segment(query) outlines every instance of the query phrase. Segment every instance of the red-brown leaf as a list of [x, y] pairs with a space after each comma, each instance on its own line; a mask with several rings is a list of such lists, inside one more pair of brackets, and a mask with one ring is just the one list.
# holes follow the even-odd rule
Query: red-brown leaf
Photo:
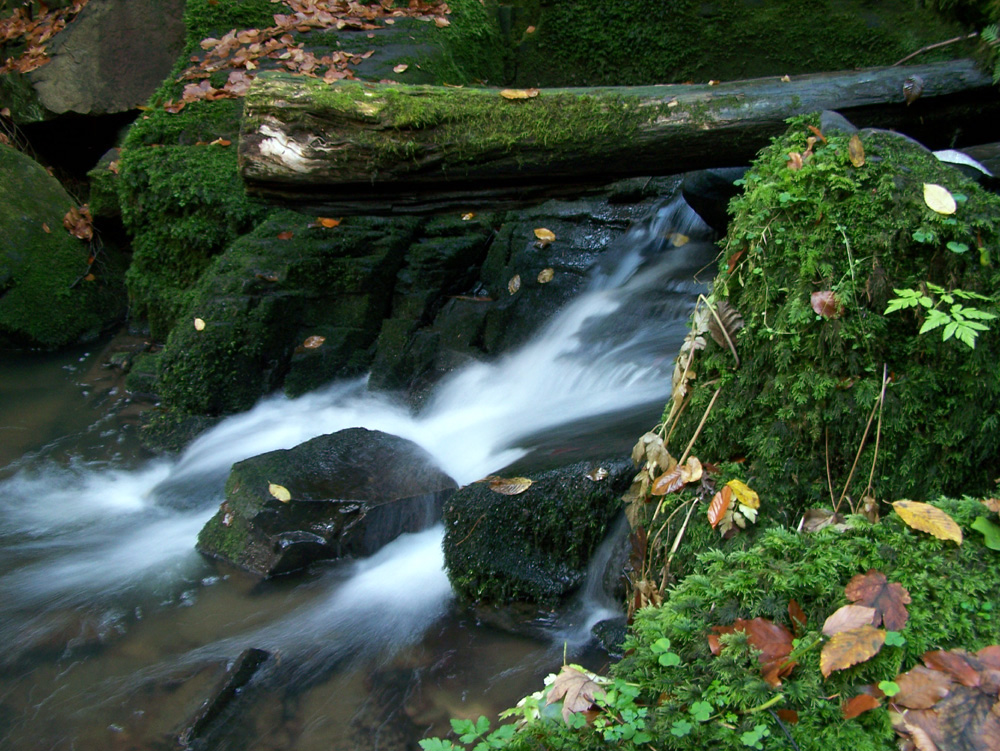
[[966, 659], [965, 653], [961, 650], [954, 650], [948, 651], [938, 650], [928, 652], [922, 655], [922, 660], [928, 668], [941, 671], [949, 675], [962, 684], [969, 687], [977, 687], [980, 683], [980, 677], [978, 672]]
[[854, 576], [845, 588], [845, 593], [849, 600], [876, 609], [877, 615], [876, 626], [880, 620], [887, 630], [900, 631], [906, 624], [909, 615], [904, 605], [911, 602], [910, 595], [902, 585], [888, 582], [884, 574], [873, 569], [864, 574]]
[[739, 260], [744, 253], [744, 250], [739, 250], [731, 255], [727, 261], [728, 267], [728, 274], [731, 276]]
[[900, 687], [899, 692], [891, 699], [892, 703], [910, 709], [923, 709], [930, 708], [950, 692], [953, 682], [950, 676], [943, 672], [919, 665], [896, 677], [894, 682]]
[[716, 493], [711, 502], [708, 511], [708, 520], [713, 530], [721, 520], [731, 503], [733, 496], [731, 488], [726, 484], [720, 491]]
[[793, 636], [787, 628], [766, 619], [760, 617], [750, 620], [738, 619], [730, 626], [714, 626], [708, 638], [711, 651], [715, 656], [721, 652], [722, 646], [718, 637], [740, 631], [745, 632], [749, 643], [761, 652], [759, 656], [762, 675], [771, 685], [780, 685], [780, 677], [788, 674], [795, 665], [786, 660], [792, 649]]
[[683, 476], [683, 470], [681, 466], [677, 466], [672, 470], [662, 474], [654, 480], [650, 490], [651, 494], [660, 496], [675, 492], [685, 486], [686, 482]]
[[811, 293], [811, 306], [815, 313], [826, 318], [838, 318], [843, 312], [843, 306], [840, 301], [835, 292], [827, 290], [825, 291], [819, 291]]
[[880, 705], [879, 700], [867, 694], [859, 694], [851, 699], [843, 705], [842, 710], [843, 717], [848, 720], [853, 718]]
[[821, 672], [826, 679], [834, 671], [841, 670], [866, 661], [879, 652], [885, 640], [886, 632], [869, 625], [835, 634], [824, 646], [821, 652], [820, 661]]
[[788, 610], [790, 619], [796, 632], [806, 628], [807, 624], [807, 619], [806, 615], [795, 599], [789, 601]]

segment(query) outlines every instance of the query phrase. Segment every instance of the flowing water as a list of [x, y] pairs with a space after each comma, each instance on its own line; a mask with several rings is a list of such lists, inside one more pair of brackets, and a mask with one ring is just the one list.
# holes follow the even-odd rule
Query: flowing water
[[[672, 365], [694, 297], [705, 287], [693, 279], [715, 256], [705, 228], [684, 204], [674, 201], [631, 229], [618, 247], [607, 250], [587, 289], [522, 349], [493, 363], [471, 365], [442, 383], [418, 413], [366, 389], [364, 381], [337, 383], [297, 399], [270, 397], [247, 413], [228, 418], [173, 458], [146, 457], [134, 441], [135, 413], [101, 374], [93, 353], [77, 352], [47, 359], [6, 356], [0, 368], [0, 462], [0, 707], [0, 749], [165, 749], [212, 690], [227, 663], [251, 646], [275, 655], [217, 726], [212, 749], [408, 748], [422, 733], [445, 733], [449, 716], [490, 715], [540, 686], [539, 677], [559, 667], [565, 646], [576, 660], [602, 660], [587, 644], [591, 624], [617, 611], [600, 586], [610, 544], [596, 557], [591, 582], [572, 606], [537, 623], [533, 637], [501, 633], [455, 603], [443, 566], [441, 525], [399, 538], [366, 560], [315, 566], [305, 575], [265, 582], [202, 559], [193, 549], [198, 530], [217, 509], [230, 465], [241, 459], [355, 425], [385, 431], [416, 441], [461, 485], [514, 464], [527, 469], [626, 452], [639, 434], [654, 424], [668, 395]], [[696, 238], [679, 248], [667, 239], [672, 231]]]

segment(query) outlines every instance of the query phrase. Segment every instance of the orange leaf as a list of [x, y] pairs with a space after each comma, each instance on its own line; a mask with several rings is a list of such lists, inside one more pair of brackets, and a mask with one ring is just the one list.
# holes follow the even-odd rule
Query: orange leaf
[[907, 672], [896, 677], [894, 681], [899, 687], [899, 691], [892, 699], [892, 703], [911, 709], [926, 709], [932, 707], [941, 699], [949, 694], [953, 683], [952, 678], [947, 674], [938, 670], [918, 665]]
[[825, 679], [834, 671], [841, 670], [866, 661], [878, 653], [885, 641], [886, 632], [868, 624], [856, 629], [841, 632], [836, 634], [824, 645], [820, 657], [821, 672]]
[[728, 264], [728, 274], [732, 275], [733, 272], [740, 258], [744, 254], [744, 250], [740, 250], [730, 256], [727, 262]]
[[660, 496], [675, 492], [684, 487], [686, 483], [684, 479], [684, 469], [679, 465], [668, 472], [663, 473], [654, 480], [650, 490], [651, 494]]
[[788, 610], [790, 619], [796, 631], [806, 628], [807, 624], [807, 619], [806, 615], [796, 600], [793, 599], [789, 601]]
[[797, 724], [799, 720], [797, 711], [786, 709], [778, 709], [774, 712], [780, 719], [788, 724]]
[[828, 142], [824, 135], [819, 128], [810, 125], [808, 127], [811, 132], [821, 141], [825, 144]]
[[210, 142], [210, 145], [218, 145], [224, 147], [231, 145], [231, 141], [220, 137]]
[[751, 620], [738, 619], [730, 626], [714, 626], [708, 638], [711, 651], [715, 656], [721, 652], [722, 646], [718, 637], [740, 631], [745, 632], [749, 643], [761, 652], [759, 656], [762, 675], [767, 682], [775, 686], [780, 685], [779, 676], [787, 675], [796, 663], [786, 661], [791, 652], [793, 638], [790, 631], [783, 626], [763, 618], [759, 617]]
[[845, 720], [852, 719], [865, 712], [880, 706], [879, 700], [872, 696], [865, 694], [859, 694], [848, 701], [842, 708], [842, 714]]
[[317, 219], [317, 224], [325, 228], [332, 228], [336, 227], [341, 223], [342, 219], [337, 219], [321, 217]]
[[961, 545], [963, 537], [961, 529], [955, 521], [945, 512], [929, 504], [905, 500], [893, 502], [893, 508], [905, 523], [912, 528], [928, 533], [942, 540], [951, 540]]
[[92, 282], [96, 280], [96, 276], [92, 273], [88, 273], [85, 277], [84, 275], [84, 281]]
[[877, 612], [876, 620], [872, 621], [876, 626], [880, 620], [887, 630], [900, 631], [906, 624], [909, 615], [904, 605], [912, 601], [908, 592], [901, 584], [888, 582], [884, 574], [872, 569], [865, 574], [860, 574], [853, 577], [845, 588], [845, 593], [848, 599], [862, 605], [875, 608]]
[[711, 502], [708, 511], [708, 520], [713, 530], [721, 520], [732, 501], [733, 496], [731, 488], [728, 485], [723, 487], [720, 491], [716, 493]]

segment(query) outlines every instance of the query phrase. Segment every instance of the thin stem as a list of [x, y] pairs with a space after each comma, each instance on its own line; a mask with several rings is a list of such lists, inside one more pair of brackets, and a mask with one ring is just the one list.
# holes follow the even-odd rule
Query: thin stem
[[962, 41], [974, 39], [979, 36], [979, 32], [973, 32], [967, 35], [960, 36], [944, 41], [925, 46], [910, 54], [895, 63], [891, 67], [896, 67], [925, 52], [931, 50], [956, 43]]

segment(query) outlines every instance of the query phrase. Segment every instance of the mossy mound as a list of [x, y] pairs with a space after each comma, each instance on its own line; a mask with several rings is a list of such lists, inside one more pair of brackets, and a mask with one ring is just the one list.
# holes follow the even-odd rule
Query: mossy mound
[[[872, 4], [860, 0], [812, 2], [793, 0], [766, 3], [731, 0], [662, 3], [652, 0], [624, 3], [572, 0], [522, 0], [511, 24], [511, 37], [515, 52], [517, 86], [632, 85], [718, 79], [725, 80], [890, 65], [922, 46], [962, 34], [962, 27], [931, 9], [902, 0]], [[969, 47], [952, 46], [921, 57], [923, 62], [969, 54]]]
[[[388, 308], [393, 280], [419, 221], [410, 219], [349, 218], [330, 230], [291, 212], [282, 212], [233, 244], [209, 267], [193, 290], [179, 325], [170, 334], [158, 366], [160, 396], [174, 409], [190, 414], [217, 415], [248, 409], [263, 394], [280, 385], [298, 348], [292, 367], [302, 391], [316, 387], [333, 378], [359, 374], [367, 365], [367, 348], [377, 337], [381, 320]], [[325, 337], [320, 346], [302, 346], [308, 337]], [[194, 328], [195, 317], [205, 322], [204, 329]]]
[[0, 344], [59, 347], [100, 333], [123, 315], [125, 305], [122, 262], [109, 250], [99, 253], [93, 264], [87, 263], [92, 251], [91, 245], [70, 235], [63, 227], [63, 216], [76, 204], [56, 180], [31, 158], [8, 146], [0, 145], [0, 232], [3, 250], [0, 254]]
[[[996, 256], [1000, 248], [1000, 197], [986, 193], [906, 137], [886, 132], [861, 131], [864, 166], [852, 165], [847, 134], [830, 132], [800, 170], [790, 169], [789, 152], [805, 153], [814, 120], [797, 119], [786, 134], [763, 151], [746, 178], [745, 193], [731, 204], [732, 220], [714, 287], [715, 301], [726, 301], [742, 314], [746, 324], [734, 341], [741, 363], [710, 339], [694, 365], [698, 380], [675, 437], [676, 445], [686, 445], [715, 390], [722, 390], [695, 448], [702, 460], [723, 461], [745, 457], [747, 479], [763, 499], [761, 514], [780, 517], [792, 527], [803, 509], [826, 505], [843, 494], [856, 504], [867, 493], [882, 501], [950, 494], [991, 492], [1000, 470], [1000, 324], [986, 319], [973, 349], [954, 336], [943, 342], [946, 326], [920, 333], [930, 314], [923, 306], [886, 314], [888, 303], [903, 289], [922, 291], [947, 315], [955, 308], [926, 285], [976, 293], [988, 299], [954, 301], [996, 315], [1000, 281]], [[942, 185], [959, 199], [954, 214], [936, 213], [924, 201], [924, 184]], [[812, 294], [832, 291], [836, 299], [823, 316], [813, 310]], [[885, 402], [869, 424], [886, 376]]]
[[[648, 707], [648, 724], [636, 723], [653, 736], [655, 748], [685, 750], [695, 748], [746, 749], [742, 735], [764, 724], [778, 749], [784, 732], [770, 713], [756, 710], [769, 703], [776, 710], [795, 710], [799, 721], [785, 726], [801, 751], [843, 749], [888, 751], [896, 747], [887, 709], [881, 707], [850, 720], [843, 719], [840, 706], [868, 685], [892, 678], [915, 665], [926, 650], [960, 648], [971, 651], [1000, 642], [1000, 620], [996, 616], [1000, 593], [997, 553], [984, 548], [978, 535], [971, 533], [960, 547], [907, 528], [895, 515], [875, 525], [853, 516], [843, 534], [829, 529], [810, 535], [777, 528], [768, 530], [751, 549], [734, 553], [706, 552], [700, 558], [701, 571], [682, 580], [662, 608], [647, 608], [637, 612], [623, 659], [611, 669], [614, 677], [641, 689], [636, 703]], [[818, 638], [824, 620], [846, 602], [844, 587], [852, 577], [874, 568], [907, 589], [911, 597], [901, 646], [884, 646], [876, 657], [822, 679]], [[799, 634], [797, 665], [777, 688], [763, 680], [755, 652], [738, 632], [718, 657], [711, 654], [707, 637], [713, 626], [730, 624], [737, 618], [766, 618], [792, 629], [787, 607], [792, 599], [801, 605], [809, 621]], [[573, 732], [558, 720], [534, 724], [515, 738], [511, 748], [606, 748], [606, 741], [589, 728]], [[935, 502], [965, 529], [985, 510], [979, 502], [968, 499]], [[663, 667], [655, 644], [666, 637], [680, 664]], [[709, 702], [712, 718], [699, 723], [690, 709], [695, 702]], [[621, 747], [640, 747], [626, 740]]]

